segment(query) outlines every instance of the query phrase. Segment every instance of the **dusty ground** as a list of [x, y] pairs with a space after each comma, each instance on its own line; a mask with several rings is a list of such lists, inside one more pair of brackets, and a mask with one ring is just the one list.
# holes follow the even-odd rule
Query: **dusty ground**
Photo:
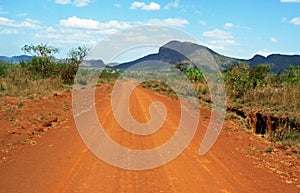
[[[128, 171], [111, 166], [99, 159], [87, 149], [76, 129], [71, 108], [71, 92], [62, 92], [43, 96], [34, 96], [19, 99], [8, 97], [1, 97], [0, 103], [0, 192], [10, 193], [73, 192], [199, 192], [300, 192], [300, 161], [299, 156], [268, 141], [260, 136], [255, 135], [240, 128], [237, 120], [230, 119], [226, 121], [220, 136], [211, 150], [204, 156], [198, 156], [198, 150], [210, 117], [210, 111], [202, 108], [199, 127], [193, 141], [180, 156], [171, 162], [161, 167], [144, 171]], [[130, 101], [130, 110], [136, 120], [143, 122], [149, 120], [149, 114], [144, 111], [152, 101], [159, 100], [164, 103], [168, 111], [167, 121], [159, 131], [149, 136], [140, 137], [123, 131], [114, 118], [111, 110], [110, 95], [111, 85], [102, 85], [97, 88], [96, 97], [96, 107], [99, 118], [109, 136], [121, 145], [136, 149], [144, 149], [156, 147], [162, 144], [174, 134], [180, 115], [177, 101], [151, 92], [142, 88], [135, 89]]]

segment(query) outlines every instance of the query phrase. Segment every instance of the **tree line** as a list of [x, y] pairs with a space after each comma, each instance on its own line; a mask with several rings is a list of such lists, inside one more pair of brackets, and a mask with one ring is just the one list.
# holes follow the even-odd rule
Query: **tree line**
[[68, 56], [66, 59], [55, 61], [54, 55], [58, 53], [58, 48], [52, 47], [45, 44], [39, 44], [37, 45], [24, 45], [22, 48], [25, 54], [29, 54], [32, 56], [32, 60], [26, 61], [20, 61], [19, 64], [12, 65], [0, 61], [0, 77], [4, 77], [8, 73], [12, 73], [20, 68], [22, 68], [24, 75], [28, 76], [29, 75], [30, 79], [37, 80], [35, 79], [51, 78], [60, 77], [65, 84], [72, 84], [80, 63], [87, 55], [89, 48], [82, 46], [77, 47], [72, 49], [68, 52]]

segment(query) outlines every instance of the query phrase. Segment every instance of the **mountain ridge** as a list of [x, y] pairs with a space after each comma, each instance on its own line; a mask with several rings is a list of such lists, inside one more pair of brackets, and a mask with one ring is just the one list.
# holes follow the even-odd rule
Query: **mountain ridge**
[[[151, 69], [151, 61], [159, 61], [162, 63], [167, 63], [173, 65], [184, 61], [189, 60], [183, 53], [188, 53], [197, 50], [204, 53], [204, 50], [212, 55], [219, 66], [221, 70], [227, 69], [234, 65], [240, 65], [246, 63], [251, 67], [262, 64], [263, 65], [270, 65], [272, 73], [277, 73], [287, 68], [292, 64], [300, 67], [300, 55], [271, 54], [265, 57], [261, 55], [255, 55], [250, 59], [242, 59], [230, 57], [222, 55], [211, 49], [205, 46], [197, 44], [190, 42], [182, 42], [175, 40], [173, 40], [160, 47], [158, 53], [153, 53], [132, 61], [119, 64], [118, 65], [110, 66], [110, 68], [123, 70], [134, 67], [138, 70]], [[21, 61], [27, 61], [32, 59], [32, 56], [24, 55], [17, 56], [9, 57], [4, 56], [0, 56], [0, 61], [6, 62], [17, 63]], [[102, 60], [98, 61], [92, 61], [92, 66], [102, 66]], [[159, 68], [159, 65], [152, 68]]]
[[159, 48], [159, 52], [155, 54], [151, 54], [143, 57], [136, 60], [120, 64], [114, 67], [115, 69], [119, 69], [123, 70], [142, 62], [154, 60], [159, 60], [165, 62], [167, 62], [172, 65], [182, 62], [188, 58], [179, 55], [181, 54], [175, 54], [174, 50], [170, 52], [170, 48], [175, 48], [175, 50], [188, 50], [192, 50], [196, 48], [200, 50], [204, 49], [210, 53], [214, 58], [216, 62], [219, 66], [221, 70], [227, 69], [234, 65], [240, 65], [246, 63], [251, 67], [258, 65], [270, 65], [272, 73], [277, 73], [289, 67], [290, 63], [297, 66], [300, 66], [300, 55], [271, 54], [266, 57], [261, 55], [255, 55], [250, 59], [240, 59], [226, 56], [222, 55], [207, 47], [193, 43], [189, 42], [182, 42], [174, 40], [176, 41], [171, 41], [164, 45]]

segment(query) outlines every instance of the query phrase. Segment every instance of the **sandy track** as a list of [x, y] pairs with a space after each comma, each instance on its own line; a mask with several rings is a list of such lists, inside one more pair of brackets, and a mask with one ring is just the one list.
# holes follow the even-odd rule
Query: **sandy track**
[[[199, 128], [192, 142], [183, 153], [171, 162], [158, 168], [141, 171], [132, 171], [120, 169], [110, 165], [97, 158], [94, 154], [90, 152], [82, 141], [77, 131], [73, 119], [66, 122], [68, 129], [62, 126], [46, 133], [38, 140], [38, 145], [28, 148], [21, 149], [11, 162], [0, 165], [0, 192], [7, 193], [21, 192], [26, 193], [56, 193], [81, 192], [85, 193], [112, 192], [210, 192], [300, 192], [294, 184], [287, 184], [278, 176], [265, 169], [256, 167], [255, 162], [251, 159], [234, 150], [241, 142], [236, 139], [231, 139], [226, 135], [221, 135], [214, 147], [204, 156], [198, 156], [198, 150], [209, 120], [201, 116]], [[178, 101], [154, 94], [147, 90], [140, 88], [135, 89], [130, 100], [130, 109], [133, 116], [137, 121], [146, 122], [150, 116], [147, 111], [149, 104], [154, 101], [158, 100], [164, 103], [168, 113], [166, 121], [160, 130], [149, 136], [137, 136], [123, 130], [114, 119], [110, 103], [110, 95], [105, 94], [105, 89], [97, 89], [96, 100], [96, 108], [99, 119], [109, 136], [121, 145], [135, 149], [148, 149], [161, 145], [175, 133], [180, 115], [180, 111]], [[202, 109], [201, 115], [209, 116], [210, 111]]]

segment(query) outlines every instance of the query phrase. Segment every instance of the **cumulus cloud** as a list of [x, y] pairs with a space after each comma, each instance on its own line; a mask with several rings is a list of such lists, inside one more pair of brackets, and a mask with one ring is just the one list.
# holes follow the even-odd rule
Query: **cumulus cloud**
[[206, 32], [205, 31], [202, 35], [205, 37], [207, 37], [217, 39], [232, 39], [233, 37], [230, 32], [225, 31], [218, 29], [214, 29], [214, 30]]
[[56, 0], [54, 1], [58, 4], [70, 4], [71, 2], [71, 0]]
[[212, 49], [219, 50], [223, 50], [221, 51], [227, 50], [228, 45], [229, 46], [233, 46], [238, 44], [233, 40], [231, 39], [226, 40], [222, 40], [218, 39], [220, 40], [211, 40], [204, 43], [204, 45], [205, 45], [210, 48]]
[[107, 32], [104, 34], [110, 34], [122, 29], [123, 29], [139, 25], [159, 25], [166, 26], [183, 27], [189, 23], [188, 20], [179, 18], [154, 19], [153, 19], [146, 21], [145, 21], [123, 22], [115, 20], [111, 20], [106, 22], [100, 22], [96, 20], [83, 18], [78, 18], [77, 16], [73, 16], [66, 19], [60, 20], [59, 24], [62, 27], [78, 29], [94, 30], [94, 31], [98, 30], [98, 32]]
[[[103, 22], [89, 18], [82, 18], [75, 16], [74, 16], [60, 20], [58, 25], [46, 27], [39, 31], [35, 36], [38, 39], [45, 41], [53, 42], [54, 46], [61, 47], [72, 47], [80, 45], [93, 46], [102, 39], [104, 35], [108, 35], [112, 34], [121, 30], [140, 25], [150, 24], [155, 25], [171, 26], [182, 27], [189, 23], [187, 20], [179, 18], [154, 19], [143, 21], [135, 21], [125, 22], [114, 20], [107, 21]], [[124, 34], [123, 40], [134, 41], [152, 38], [151, 36], [148, 36], [141, 32], [139, 35], [133, 34]], [[170, 32], [166, 32], [166, 34], [159, 34], [162, 38], [166, 36], [171, 36]], [[153, 31], [151, 34], [159, 32]], [[2, 32], [3, 33], [7, 33], [10, 31]], [[131, 32], [135, 32], [134, 30]]]
[[75, 0], [73, 1], [73, 5], [74, 5], [78, 7], [84, 7], [88, 5], [91, 1], [92, 0]]
[[20, 32], [18, 30], [14, 29], [1, 29], [0, 32], [0, 34], [6, 35], [13, 34], [19, 34]]
[[234, 27], [234, 24], [232, 23], [225, 23], [224, 26], [225, 29], [228, 29]]
[[167, 4], [164, 8], [164, 9], [177, 8], [179, 5], [179, 0], [175, 0], [174, 2], [171, 2]]
[[272, 54], [272, 52], [271, 52], [265, 48], [262, 50], [260, 50], [254, 53], [254, 55], [261, 55], [266, 57]]
[[165, 26], [163, 25], [178, 27], [183, 27], [189, 23], [188, 20], [179, 18], [169, 18], [165, 19], [161, 19], [163, 20], [157, 19], [153, 19], [148, 21], [146, 24], [155, 25], [161, 25]]
[[60, 25], [66, 27], [78, 28], [89, 29], [95, 29], [112, 28], [116, 28], [120, 29], [130, 27], [130, 25], [129, 24], [125, 22], [121, 22], [114, 20], [109, 21], [104, 23], [99, 23], [101, 22], [91, 19], [79, 18], [75, 16], [74, 16], [67, 19], [64, 19], [60, 21]]
[[79, 42], [80, 42], [82, 45], [84, 41], [86, 46], [87, 42], [92, 42], [94, 41], [95, 37], [88, 33], [82, 33], [82, 30], [76, 29], [64, 29], [58, 28], [56, 29], [52, 27], [47, 28], [47, 29], [40, 32], [36, 34], [36, 37], [42, 39], [51, 39], [53, 42], [58, 43], [75, 44]]
[[42, 27], [39, 25], [39, 21], [35, 20], [34, 20], [27, 18], [23, 21], [19, 22], [18, 21], [9, 19], [4, 17], [0, 17], [0, 26], [12, 27], [19, 28], [26, 28], [37, 29]]
[[90, 19], [79, 18], [75, 16], [71, 17], [67, 19], [64, 19], [60, 21], [60, 25], [62, 26], [69, 27], [79, 28], [92, 29], [97, 29], [99, 27], [100, 23], [98, 21]]
[[72, 0], [74, 1], [68, 0], [55, 0], [55, 3], [60, 4], [66, 5], [67, 4], [72, 4], [77, 7], [84, 7], [88, 5], [92, 0]]
[[214, 30], [206, 32], [205, 31], [202, 35], [205, 37], [210, 38], [209, 40], [204, 43], [204, 44], [212, 49], [218, 50], [222, 50], [223, 51], [228, 49], [228, 46], [232, 46], [237, 45], [236, 41], [235, 41], [233, 36], [230, 32], [218, 29], [214, 29]]
[[140, 2], [136, 1], [132, 3], [130, 9], [136, 10], [134, 9], [140, 9], [148, 11], [151, 11], [160, 10], [160, 5], [158, 3], [152, 2], [149, 4], [144, 3], [146, 2]]
[[291, 20], [290, 21], [289, 23], [297, 25], [300, 25], [300, 17], [296, 17]]

